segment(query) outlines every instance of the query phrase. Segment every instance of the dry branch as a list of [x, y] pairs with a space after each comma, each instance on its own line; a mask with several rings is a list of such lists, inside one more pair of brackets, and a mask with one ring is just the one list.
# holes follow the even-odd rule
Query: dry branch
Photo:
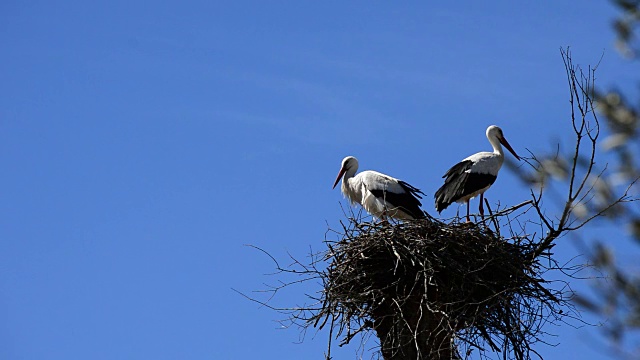
[[532, 343], [536, 342], [540, 331], [540, 325], [550, 314], [559, 315], [566, 299], [562, 292], [545, 288], [546, 282], [541, 275], [546, 269], [534, 255], [537, 244], [525, 237], [515, 236], [508, 240], [497, 235], [495, 231], [482, 225], [455, 223], [451, 224], [429, 219], [394, 225], [376, 225], [352, 221], [340, 241], [330, 243], [327, 255], [329, 266], [323, 274], [324, 286], [322, 308], [309, 319], [309, 323], [322, 326], [331, 318], [335, 336], [343, 337], [343, 343], [348, 343], [357, 332], [374, 331], [379, 339], [384, 359], [446, 359], [467, 357], [458, 350], [463, 347], [476, 348], [480, 351], [507, 351], [519, 359], [529, 358]]

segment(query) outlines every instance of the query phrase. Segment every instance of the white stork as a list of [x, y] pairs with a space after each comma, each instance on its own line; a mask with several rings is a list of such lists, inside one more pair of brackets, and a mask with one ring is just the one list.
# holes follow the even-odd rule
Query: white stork
[[375, 171], [370, 170], [355, 174], [358, 168], [358, 160], [351, 155], [343, 159], [341, 168], [333, 186], [333, 189], [343, 177], [341, 189], [345, 197], [349, 199], [352, 204], [357, 203], [372, 215], [384, 220], [387, 216], [393, 218], [402, 220], [424, 218], [424, 213], [421, 209], [420, 194], [425, 195], [418, 189], [403, 181]]
[[469, 200], [480, 195], [480, 202], [479, 209], [481, 216], [484, 216], [483, 202], [484, 198], [483, 193], [488, 190], [495, 181], [504, 160], [504, 154], [500, 144], [504, 145], [519, 161], [520, 159], [504, 137], [502, 129], [495, 125], [490, 125], [486, 131], [486, 135], [493, 148], [493, 152], [480, 152], [472, 155], [466, 158], [448, 170], [443, 177], [445, 181], [444, 185], [435, 193], [435, 203], [436, 209], [439, 213], [448, 207], [452, 202], [467, 203], [467, 213], [466, 217], [468, 222], [470, 221], [469, 214]]

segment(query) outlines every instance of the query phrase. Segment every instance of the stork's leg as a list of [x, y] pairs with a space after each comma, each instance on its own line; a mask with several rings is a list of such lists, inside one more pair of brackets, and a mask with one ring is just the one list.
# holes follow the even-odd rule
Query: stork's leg
[[484, 198], [483, 194], [484, 193], [480, 194], [480, 198], [479, 211], [482, 218], [484, 219], [484, 210], [483, 206]]
[[471, 222], [469, 214], [470, 210], [470, 201], [468, 200], [466, 201], [467, 205], [467, 212], [466, 216], [467, 222]]
[[383, 224], [388, 223], [387, 217], [387, 213], [385, 209], [382, 214], [380, 218], [380, 223], [378, 224]]

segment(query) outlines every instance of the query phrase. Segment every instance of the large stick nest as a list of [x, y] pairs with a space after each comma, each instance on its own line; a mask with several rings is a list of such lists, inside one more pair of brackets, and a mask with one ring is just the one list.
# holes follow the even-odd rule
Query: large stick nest
[[346, 344], [358, 333], [374, 330], [380, 341], [382, 356], [386, 359], [431, 359], [467, 357], [474, 348], [484, 353], [487, 346], [497, 352], [511, 353], [516, 358], [529, 358], [530, 344], [538, 339], [541, 323], [550, 317], [562, 313], [558, 306], [564, 302], [561, 291], [548, 291], [542, 284], [541, 267], [533, 254], [537, 244], [525, 237], [513, 237], [507, 240], [483, 224], [461, 223], [446, 224], [430, 218], [397, 224], [358, 223], [354, 220], [344, 228], [343, 238], [336, 242], [328, 242], [327, 260], [329, 265], [322, 277], [324, 284], [321, 309], [310, 320], [321, 327], [330, 321], [332, 330]]

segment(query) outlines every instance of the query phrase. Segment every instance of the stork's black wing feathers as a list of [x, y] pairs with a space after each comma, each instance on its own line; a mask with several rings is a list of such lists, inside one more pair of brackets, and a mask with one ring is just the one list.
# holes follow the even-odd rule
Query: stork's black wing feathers
[[445, 181], [444, 185], [437, 190], [435, 194], [435, 206], [437, 211], [440, 212], [448, 207], [452, 203], [461, 197], [461, 193], [464, 188], [464, 185], [469, 175], [468, 171], [474, 163], [470, 160], [466, 160], [458, 163], [448, 170], [443, 177]]
[[422, 195], [426, 195], [419, 189], [405, 182], [406, 181], [398, 180], [399, 184], [403, 187], [404, 190], [411, 194], [420, 199], [422, 199]]
[[420, 209], [422, 196], [420, 194], [425, 195], [421, 190], [403, 181], [399, 180], [399, 184], [406, 193], [398, 193], [387, 191], [381, 189], [373, 190], [369, 190], [375, 197], [382, 198], [394, 207], [400, 209], [414, 218], [417, 219], [425, 218], [424, 212]]
[[474, 162], [470, 160], [465, 160], [455, 165], [447, 171], [443, 177], [445, 181], [444, 185], [438, 189], [435, 195], [435, 202], [436, 210], [440, 212], [448, 207], [452, 203], [467, 195], [471, 194], [480, 189], [482, 189], [493, 184], [496, 179], [495, 175], [469, 172]]
[[442, 177], [442, 178], [446, 178], [445, 183], [450, 180], [451, 177], [456, 175], [460, 175], [471, 168], [473, 164], [473, 160], [466, 160], [458, 163], [451, 167]]

